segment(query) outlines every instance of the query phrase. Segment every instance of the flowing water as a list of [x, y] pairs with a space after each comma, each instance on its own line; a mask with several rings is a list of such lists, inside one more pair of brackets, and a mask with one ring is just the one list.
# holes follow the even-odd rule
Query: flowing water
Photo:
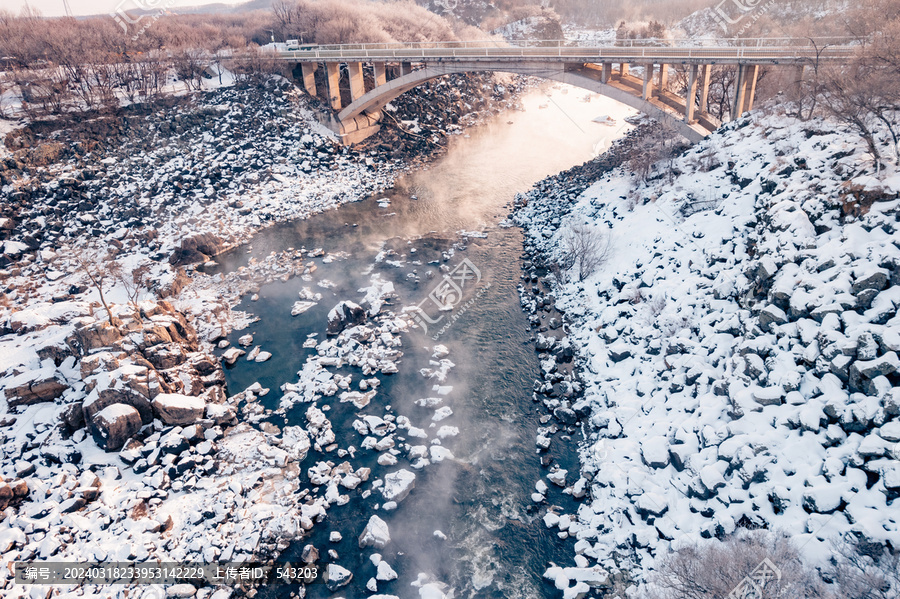
[[[248, 329], [232, 334], [232, 343], [247, 332], [274, 357], [263, 364], [241, 360], [227, 371], [229, 392], [236, 393], [257, 381], [272, 391], [261, 399], [267, 408], [277, 408], [282, 383], [296, 382], [298, 369], [315, 350], [301, 347], [310, 333], [324, 339], [327, 312], [341, 299], [360, 301], [373, 273], [394, 282], [398, 298], [387, 309], [393, 310], [427, 301], [442, 273], [467, 259], [472, 277], [460, 304], [439, 323], [404, 333], [398, 374], [377, 376], [382, 381], [375, 400], [362, 411], [328, 396], [318, 402], [332, 422], [341, 448], [361, 443], [362, 438], [349, 426], [358, 413], [405, 415], [418, 427], [426, 428], [433, 410], [414, 405], [414, 400], [435, 395], [434, 382], [418, 372], [428, 366], [434, 344], [446, 345], [454, 365], [441, 385], [453, 388], [444, 399], [454, 414], [438, 424], [459, 427], [459, 435], [441, 441], [456, 457], [418, 470], [414, 491], [393, 511], [378, 510], [379, 492], [364, 499], [358, 492], [389, 472], [410, 466], [402, 453], [396, 466], [378, 466], [375, 451], [357, 450], [352, 467], [372, 467], [372, 479], [353, 492], [347, 506], [332, 506], [310, 536], [292, 545], [282, 557], [297, 561], [303, 545], [313, 543], [322, 555], [320, 563], [335, 562], [355, 574], [350, 584], [331, 594], [324, 585], [307, 586], [306, 597], [367, 597], [366, 582], [375, 575], [371, 548], [360, 550], [356, 541], [370, 515], [377, 514], [388, 523], [392, 540], [380, 553], [399, 575], [397, 580], [378, 583], [378, 593], [417, 598], [420, 591], [411, 584], [421, 572], [447, 585], [444, 591], [456, 597], [557, 597], [559, 592], [541, 577], [550, 561], [571, 566], [571, 541], [546, 528], [541, 519], [550, 505], [574, 512], [574, 502], [558, 488], [550, 489], [546, 505], [536, 506], [530, 499], [537, 481], [548, 474], [536, 452], [535, 438], [543, 408], [531, 398], [539, 367], [527, 321], [520, 308], [517, 287], [520, 280], [522, 240], [519, 229], [500, 226], [516, 193], [526, 191], [536, 181], [589, 159], [628, 129], [623, 120], [634, 111], [576, 88], [548, 85], [523, 97], [524, 112], [507, 112], [465, 137], [453, 138], [448, 153], [429, 168], [405, 176], [389, 193], [309, 218], [267, 229], [254, 237], [252, 244], [220, 257], [219, 270], [232, 270], [271, 253], [289, 248], [320, 248], [338, 258], [330, 262], [317, 258], [312, 281], [295, 280], [263, 286], [255, 303], [245, 299], [240, 308], [261, 318]], [[555, 436], [548, 456], [569, 472], [569, 485], [577, 478], [576, 438]], [[304, 286], [325, 296], [314, 308], [294, 318], [289, 311]], [[303, 416], [308, 404], [300, 404], [286, 414], [289, 425], [306, 425]], [[262, 588], [261, 597], [288, 597], [293, 588], [274, 585]], [[304, 471], [319, 460], [344, 461], [312, 450], [303, 465]], [[353, 375], [353, 389], [362, 377], [358, 369], [345, 367], [340, 372]], [[615, 125], [591, 122], [602, 114], [613, 117]], [[339, 543], [328, 540], [332, 530], [343, 534]], [[376, 263], [376, 255], [389, 249], [386, 260]], [[337, 560], [326, 555], [329, 548], [337, 552]], [[317, 286], [327, 279], [334, 287]], [[459, 318], [444, 328], [454, 313]]]

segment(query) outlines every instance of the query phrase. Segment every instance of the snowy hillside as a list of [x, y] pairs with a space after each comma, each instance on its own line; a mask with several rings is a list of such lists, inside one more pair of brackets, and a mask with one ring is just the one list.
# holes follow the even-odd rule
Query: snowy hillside
[[[571, 202], [567, 190], [534, 190], [515, 218], [525, 229], [528, 250], [557, 259], [562, 237], [573, 226], [586, 225], [609, 236], [612, 251], [604, 264], [583, 282], [571, 281], [558, 290], [556, 305], [567, 313], [572, 344], [579, 348], [584, 394], [572, 410], [589, 414], [583, 425], [589, 441], [581, 452], [583, 484], [589, 482], [590, 495], [567, 530], [579, 538], [576, 551], [608, 568], [653, 569], [654, 559], [674, 548], [729, 534], [743, 526], [787, 530], [807, 556], [817, 561], [828, 553], [828, 540], [848, 530], [880, 542], [898, 539], [900, 483], [900, 321], [896, 313], [900, 298], [899, 176], [870, 177], [871, 160], [855, 136], [827, 122], [803, 122], [754, 114], [729, 125], [661, 168], [671, 169], [644, 183], [622, 169], [612, 171]], [[564, 571], [554, 570], [559, 588], [571, 586]], [[553, 409], [561, 400], [544, 400]]]

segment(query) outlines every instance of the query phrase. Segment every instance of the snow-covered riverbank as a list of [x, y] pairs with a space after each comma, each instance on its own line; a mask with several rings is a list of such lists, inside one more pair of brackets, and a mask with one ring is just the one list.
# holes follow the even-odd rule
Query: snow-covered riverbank
[[[565, 312], [584, 387], [582, 399], [570, 408], [585, 414], [584, 429], [590, 441], [581, 452], [583, 482], [591, 492], [573, 524], [559, 518], [579, 539], [576, 552], [608, 570], [635, 569], [639, 580], [654, 569], [655, 559], [689, 543], [712, 543], [742, 527], [778, 528], [788, 532], [811, 560], [820, 563], [829, 553], [829, 540], [850, 530], [876, 542], [896, 542], [900, 520], [900, 397], [897, 374], [900, 345], [900, 249], [897, 242], [900, 180], [889, 173], [876, 179], [863, 143], [828, 122], [796, 122], [782, 116], [754, 114], [726, 127], [642, 181], [622, 168], [605, 175], [582, 194], [577, 186], [568, 194], [565, 181], [531, 192], [515, 219], [526, 231], [526, 249], [545, 260], [556, 260], [564, 231], [583, 224], [609, 237], [612, 252], [591, 277], [556, 288], [556, 306]], [[586, 590], [573, 571], [551, 570], [559, 588]]]
[[[302, 462], [310, 448], [320, 449], [329, 422], [321, 411], [311, 411], [303, 427], [254, 426], [262, 412], [258, 399], [267, 391], [258, 385], [226, 398], [221, 366], [212, 351], [232, 330], [247, 325], [248, 316], [230, 309], [264, 283], [315, 273], [315, 248], [280, 251], [227, 275], [205, 276], [191, 266], [246, 240], [268, 224], [307, 216], [388, 188], [408, 164], [378, 148], [361, 152], [339, 147], [313, 119], [296, 92], [284, 80], [272, 79], [262, 88], [227, 88], [196, 96], [144, 116], [93, 125], [76, 141], [64, 130], [44, 136], [20, 135], [35, 146], [3, 156], [3, 190], [0, 337], [0, 452], [0, 554], [4, 563], [32, 559], [71, 561], [236, 561], [273, 555], [311, 527], [329, 504], [346, 498], [335, 489], [353, 489], [367, 474], [314, 469], [326, 497], [298, 493]], [[322, 342], [323, 363], [352, 347], [385, 362], [377, 368], [387, 373], [399, 355], [398, 339], [386, 340], [407, 325], [389, 318], [381, 328], [360, 327], [352, 336]], [[29, 590], [13, 584], [11, 568], [0, 570], [3, 596], [25, 596]], [[416, 457], [420, 467], [452, 456], [436, 444]], [[411, 424], [366, 422], [376, 437]], [[126, 587], [88, 589], [85, 596], [125, 596]], [[507, 104], [494, 89], [486, 89], [498, 98], [483, 103], [485, 116]], [[233, 590], [196, 589], [196, 597], [228, 596]], [[304, 402], [323, 391], [318, 382], [307, 390], [296, 388]], [[362, 385], [361, 392], [341, 393], [355, 403], [371, 396]], [[258, 362], [270, 352], [246, 347]], [[377, 451], [388, 451], [394, 445], [379, 438]], [[60, 587], [63, 596], [84, 591]], [[445, 422], [441, 439], [454, 433]]]

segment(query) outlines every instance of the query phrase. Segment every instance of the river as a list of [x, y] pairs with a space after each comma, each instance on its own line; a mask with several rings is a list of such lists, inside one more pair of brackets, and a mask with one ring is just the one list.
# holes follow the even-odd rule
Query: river
[[[421, 427], [433, 411], [415, 404], [414, 400], [435, 395], [435, 379], [427, 379], [418, 371], [429, 367], [434, 344], [446, 345], [453, 365], [440, 385], [453, 415], [437, 424], [457, 427], [460, 434], [440, 441], [455, 457], [417, 470], [415, 488], [396, 510], [376, 509], [381, 495], [361, 496], [375, 478], [411, 464], [401, 452], [397, 466], [380, 466], [373, 451], [357, 450], [352, 467], [372, 467], [372, 479], [351, 493], [348, 505], [331, 507], [324, 522], [317, 524], [309, 537], [291, 545], [282, 557], [298, 561], [302, 547], [311, 542], [322, 555], [320, 563], [337, 563], [355, 574], [350, 584], [331, 594], [324, 585], [307, 586], [306, 597], [363, 597], [374, 594], [365, 587], [377, 570], [370, 560], [373, 548], [358, 549], [357, 538], [373, 512], [388, 523], [392, 541], [379, 552], [399, 576], [396, 580], [377, 582], [377, 593], [419, 598], [419, 590], [411, 584], [421, 572], [441, 583], [448, 597], [558, 597], [558, 591], [541, 578], [550, 561], [571, 566], [573, 542], [546, 528], [540, 518], [555, 504], [571, 514], [575, 502], [551, 483], [545, 505], [533, 504], [534, 484], [548, 473], [536, 452], [535, 435], [545, 411], [531, 396], [539, 365], [517, 291], [521, 273], [522, 233], [504, 224], [515, 195], [541, 179], [592, 158], [629, 129], [623, 119], [635, 112], [603, 97], [567, 86], [548, 84], [523, 96], [524, 111], [510, 111], [451, 141], [447, 154], [429, 167], [407, 175], [384, 194], [309, 218], [269, 228], [256, 236], [251, 244], [219, 257], [219, 270], [231, 270], [284, 248], [322, 248], [329, 259], [314, 258], [317, 269], [310, 282], [299, 278], [262, 287], [257, 302], [246, 298], [238, 308], [260, 317], [249, 329], [233, 333], [231, 343], [247, 332], [274, 357], [263, 364], [240, 360], [226, 372], [229, 392], [235, 394], [257, 381], [272, 391], [261, 400], [268, 409], [277, 408], [283, 383], [297, 382], [297, 372], [314, 349], [302, 347], [309, 334], [324, 338], [327, 312], [341, 299], [359, 302], [374, 273], [394, 283], [397, 298], [387, 309], [426, 303], [441, 274], [467, 261], [468, 285], [452, 313], [428, 312], [439, 323], [404, 333], [398, 374], [381, 375], [377, 397], [364, 411], [326, 396], [317, 405], [327, 405], [340, 448], [359, 444], [362, 438], [350, 427], [357, 413], [404, 415]], [[547, 455], [569, 473], [569, 485], [577, 478], [576, 436], [556, 435]], [[291, 308], [303, 286], [323, 295], [317, 306], [292, 318]], [[278, 425], [304, 425], [305, 403], [269, 420]], [[261, 588], [260, 597], [287, 597], [294, 588], [274, 585]], [[303, 465], [304, 471], [319, 460], [344, 461], [312, 450]], [[353, 375], [354, 389], [361, 377], [358, 369], [345, 367], [340, 372]], [[592, 122], [603, 114], [612, 117], [614, 125]], [[338, 543], [328, 539], [334, 530], [343, 536]]]

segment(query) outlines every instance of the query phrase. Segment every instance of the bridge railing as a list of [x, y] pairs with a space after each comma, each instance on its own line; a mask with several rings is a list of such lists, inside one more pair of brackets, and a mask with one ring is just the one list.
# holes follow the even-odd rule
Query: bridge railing
[[854, 45], [858, 38], [846, 37], [806, 38], [778, 37], [754, 38], [700, 38], [669, 39], [665, 38], [620, 39], [609, 45], [599, 45], [586, 41], [564, 40], [533, 40], [522, 42], [489, 39], [465, 41], [440, 41], [377, 43], [308, 45], [301, 50], [296, 50], [291, 52], [322, 51], [348, 51], [353, 50], [374, 51], [418, 49], [473, 49], [496, 48], [533, 48], [542, 50], [580, 48], [591, 49], [599, 47], [644, 48], [756, 47], [799, 48], [820, 49], [829, 47]]
[[648, 59], [771, 60], [807, 59], [814, 58], [837, 59], [850, 57], [856, 49], [849, 38], [737, 38], [734, 45], [721, 45], [723, 40], [718, 40], [719, 46], [704, 45], [703, 39], [677, 40], [622, 40], [622, 44], [602, 47], [565, 42], [532, 42], [526, 45], [514, 45], [500, 40], [324, 45], [309, 46], [304, 49], [277, 53], [283, 59], [385, 59], [410, 60], [430, 58], [525, 57], [572, 57]]

